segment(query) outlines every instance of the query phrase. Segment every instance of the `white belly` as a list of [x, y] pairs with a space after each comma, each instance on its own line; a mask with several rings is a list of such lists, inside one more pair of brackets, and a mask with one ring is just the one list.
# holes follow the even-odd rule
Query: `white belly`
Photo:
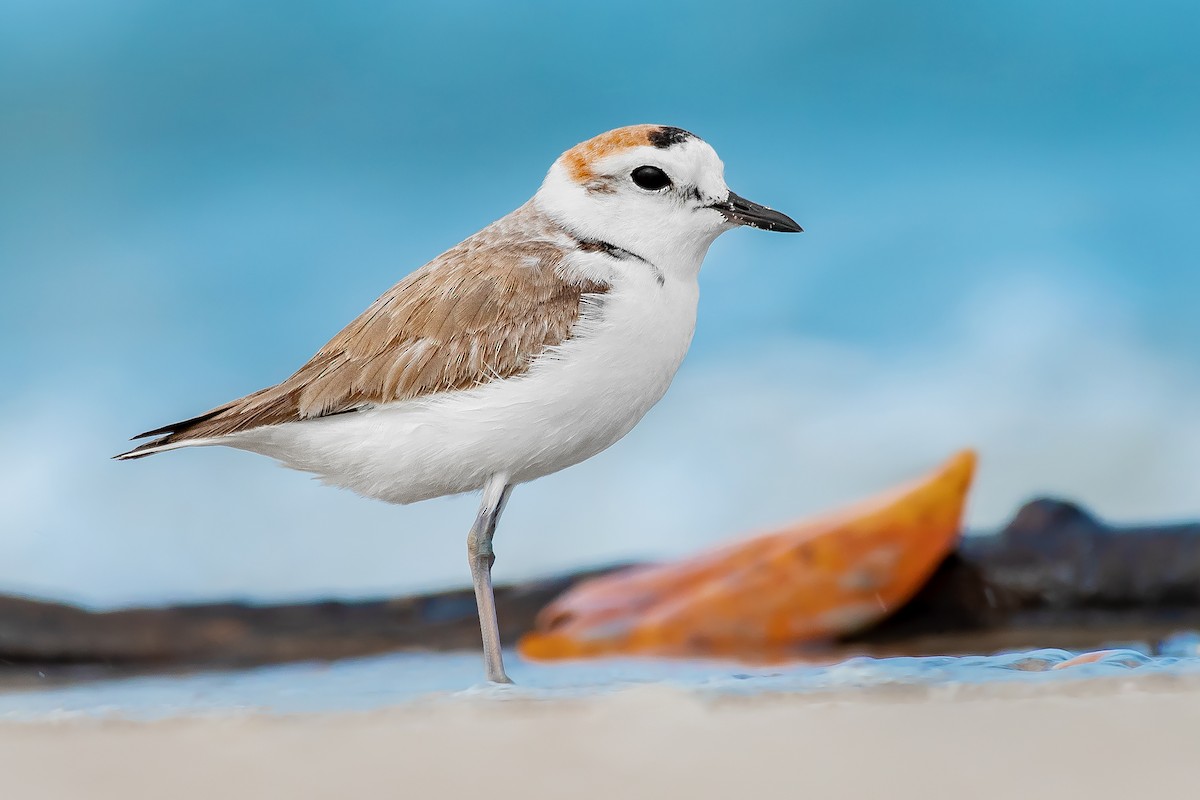
[[508, 474], [513, 483], [529, 481], [583, 461], [620, 440], [665, 393], [689, 346], [695, 323], [698, 288], [694, 280], [669, 279], [660, 287], [649, 272], [624, 279], [584, 313], [570, 339], [538, 359], [527, 373], [517, 378], [494, 381], [479, 387], [335, 416], [256, 429], [225, 438], [220, 443], [270, 456], [293, 468], [317, 474], [328, 483], [391, 502], [405, 503], [478, 489], [492, 474]]

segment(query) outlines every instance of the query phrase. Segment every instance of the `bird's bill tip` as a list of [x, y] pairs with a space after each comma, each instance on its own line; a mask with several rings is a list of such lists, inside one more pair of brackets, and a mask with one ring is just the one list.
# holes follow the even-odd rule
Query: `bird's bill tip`
[[787, 215], [743, 198], [731, 191], [725, 201], [713, 205], [712, 207], [719, 211], [732, 223], [777, 232], [803, 232], [803, 228]]

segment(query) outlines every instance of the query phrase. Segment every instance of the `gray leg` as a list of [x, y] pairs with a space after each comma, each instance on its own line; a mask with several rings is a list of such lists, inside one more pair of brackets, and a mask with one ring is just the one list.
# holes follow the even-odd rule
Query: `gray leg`
[[487, 679], [495, 683], [511, 683], [504, 670], [491, 575], [491, 569], [495, 559], [492, 541], [498, 519], [503, 510], [513, 487], [507, 483], [508, 475], [493, 475], [483, 487], [481, 504], [478, 514], [467, 540], [468, 554], [478, 609]]

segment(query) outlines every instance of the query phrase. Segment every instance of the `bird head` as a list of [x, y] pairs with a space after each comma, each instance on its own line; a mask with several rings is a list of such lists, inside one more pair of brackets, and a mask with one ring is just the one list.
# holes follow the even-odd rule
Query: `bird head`
[[722, 232], [741, 225], [770, 231], [801, 232], [801, 227], [786, 215], [750, 201], [730, 191], [724, 180], [724, 165], [712, 147], [697, 136], [679, 128], [657, 125], [635, 125], [610, 131], [570, 148], [554, 162], [535, 199], [541, 209], [583, 238], [601, 240], [646, 257], [657, 263], [694, 263], [696, 269], [710, 245]]

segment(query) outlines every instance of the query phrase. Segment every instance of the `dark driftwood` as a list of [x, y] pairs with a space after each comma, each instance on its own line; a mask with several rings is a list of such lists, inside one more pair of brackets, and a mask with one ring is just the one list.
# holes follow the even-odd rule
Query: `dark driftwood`
[[1022, 607], [1052, 609], [1120, 609], [1200, 606], [1200, 523], [1120, 528], [1103, 524], [1074, 504], [1052, 500], [1038, 500], [1025, 505], [1003, 531], [995, 536], [965, 538], [959, 550], [965, 560], [983, 570], [991, 583], [1010, 593]]
[[[97, 664], [121, 667], [188, 665], [237, 666], [310, 659], [330, 659], [406, 649], [467, 650], [479, 647], [479, 632], [473, 592], [469, 588], [398, 599], [348, 602], [332, 601], [284, 605], [260, 605], [228, 603], [92, 612], [68, 605], [0, 595], [0, 665]], [[573, 584], [598, 573], [594, 570], [564, 577], [496, 588], [502, 638], [511, 643], [532, 626], [534, 616], [545, 604]]]
[[[1103, 525], [1072, 504], [1041, 499], [1025, 506], [1003, 531], [987, 537], [967, 537], [912, 601], [885, 622], [852, 638], [852, 647], [869, 652], [987, 651], [1014, 646], [1093, 646], [1106, 640], [1155, 637], [1174, 628], [1200, 626], [1200, 524], [1120, 529]], [[239, 666], [309, 659], [331, 659], [405, 649], [470, 650], [480, 646], [473, 594], [467, 589], [399, 599], [264, 606], [230, 603], [94, 613], [66, 605], [0, 595], [0, 663], [19, 668], [90, 664], [134, 670], [194, 666]], [[531, 627], [539, 609], [575, 582], [608, 570], [593, 570], [555, 579], [497, 588], [497, 603], [504, 641], [511, 643]]]
[[965, 632], [988, 631], [995, 649], [1013, 648], [1015, 641], [1029, 642], [1029, 646], [1090, 647], [1113, 641], [1154, 640], [1175, 630], [1200, 627], [1200, 524], [1116, 527], [1102, 523], [1071, 502], [1040, 498], [1025, 505], [1002, 531], [991, 535], [966, 537], [911, 602], [880, 625], [853, 638], [855, 642], [912, 643], [936, 635], [956, 637]]

